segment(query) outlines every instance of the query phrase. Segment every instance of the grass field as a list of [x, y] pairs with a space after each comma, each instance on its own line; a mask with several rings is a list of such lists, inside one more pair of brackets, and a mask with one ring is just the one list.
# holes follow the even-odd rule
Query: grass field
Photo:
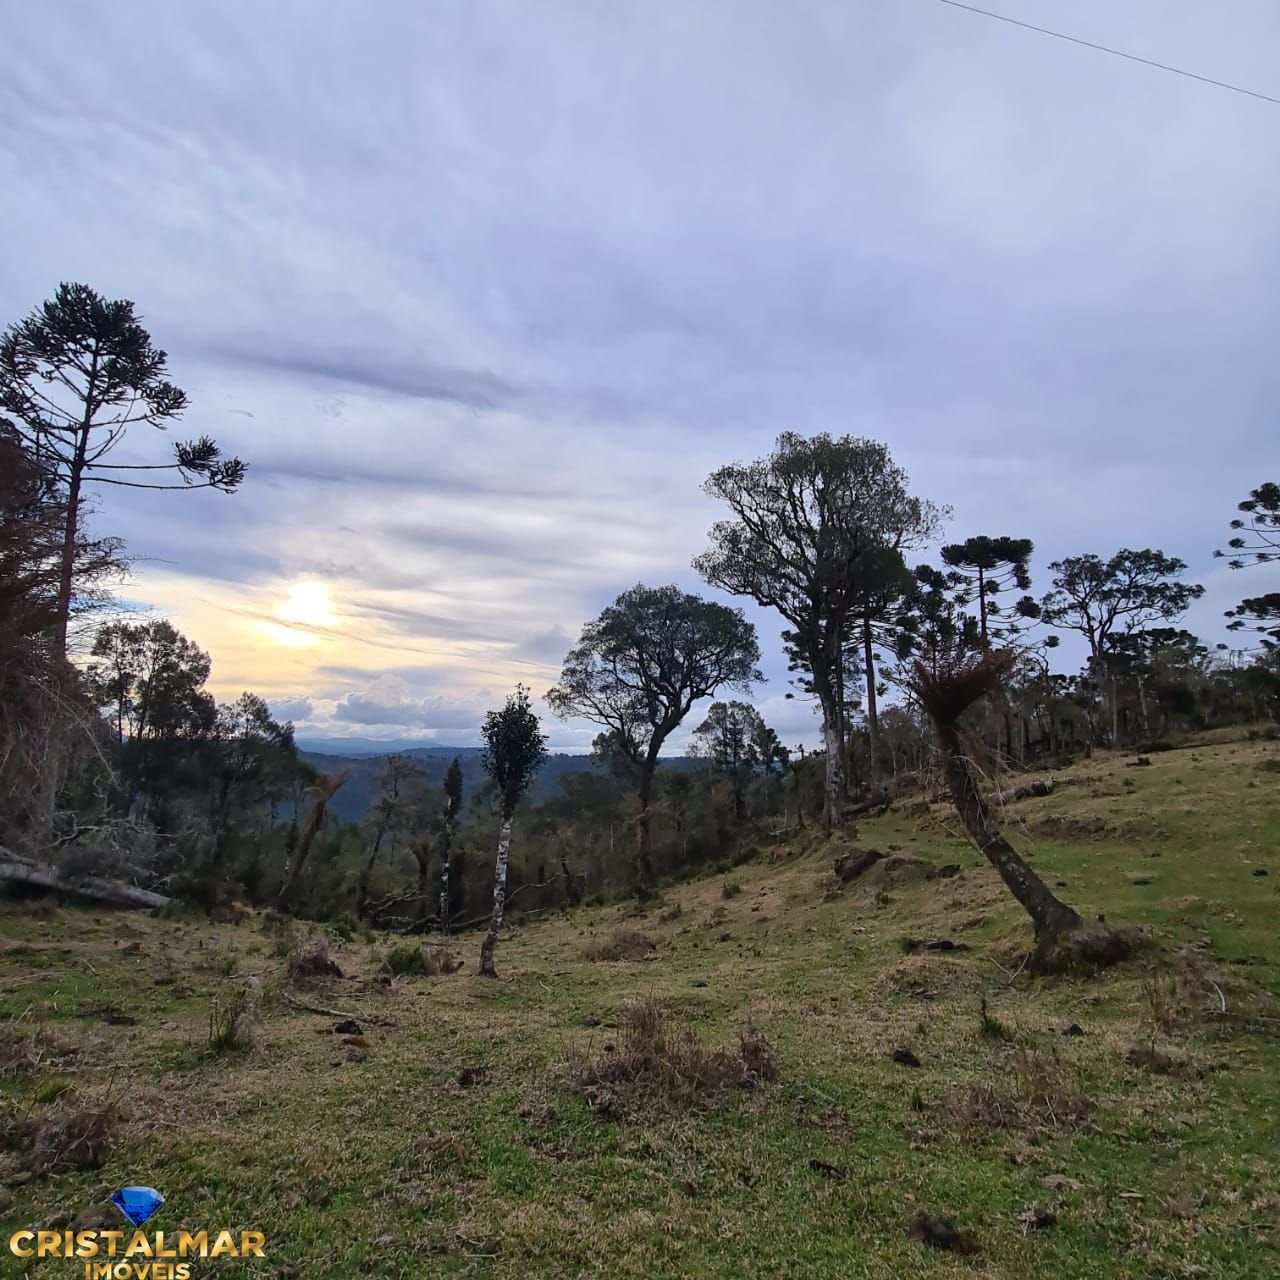
[[[1030, 934], [1016, 907], [940, 806], [861, 825], [856, 845], [907, 855], [835, 894], [831, 860], [842, 847], [759, 834], [760, 855], [725, 874], [673, 886], [642, 916], [631, 906], [585, 909], [514, 929], [499, 947], [497, 983], [474, 977], [478, 938], [456, 939], [461, 973], [377, 980], [386, 939], [334, 945], [344, 977], [288, 987], [279, 922], [253, 916], [236, 925], [12, 901], [0, 907], [0, 1013], [27, 1062], [0, 1075], [9, 1129], [82, 1099], [113, 1099], [122, 1117], [116, 1142], [100, 1170], [32, 1175], [19, 1152], [0, 1153], [0, 1220], [5, 1236], [24, 1225], [120, 1222], [102, 1200], [123, 1182], [156, 1186], [168, 1199], [149, 1228], [257, 1228], [268, 1237], [264, 1261], [202, 1263], [199, 1276], [756, 1277], [1265, 1277], [1280, 1274], [1280, 952], [1280, 743], [1221, 740], [1152, 756], [1149, 767], [1104, 755], [1058, 774], [1055, 794], [1009, 806], [1008, 825], [1039, 870], [1079, 909], [1150, 928], [1154, 942], [1139, 960], [1101, 978], [1035, 979], [1020, 968]], [[634, 995], [658, 997], [672, 1027], [733, 1048], [749, 1026], [776, 1049], [779, 1078], [683, 1109], [640, 1097], [620, 1119], [600, 1116], [575, 1086], [569, 1057], [619, 1053], [618, 1014]], [[262, 1010], [250, 1047], [210, 1049], [210, 1008], [251, 982]], [[951, 1218], [977, 1250], [967, 1255], [927, 1248], [907, 1232], [919, 1211]], [[585, 959], [619, 927], [641, 931], [656, 947], [644, 961]], [[346, 1045], [332, 1018], [297, 1010], [289, 999], [354, 1014], [367, 1044]], [[83, 1275], [82, 1263], [49, 1259], [29, 1267], [39, 1277]], [[963, 868], [953, 877], [925, 879], [924, 870], [952, 862]], [[1128, 1061], [1134, 1046], [1157, 1052], [1156, 1064]], [[951, 940], [955, 950], [929, 951], [908, 941]], [[897, 1049], [911, 1050], [920, 1066], [895, 1063]]]

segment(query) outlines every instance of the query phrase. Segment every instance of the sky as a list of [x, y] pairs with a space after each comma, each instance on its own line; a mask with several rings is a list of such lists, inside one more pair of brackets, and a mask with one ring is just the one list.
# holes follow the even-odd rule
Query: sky
[[[763, 455], [783, 429], [883, 439], [921, 496], [952, 508], [946, 539], [1006, 533], [1035, 539], [1034, 590], [1048, 589], [1047, 563], [1064, 555], [1152, 545], [1182, 557], [1207, 590], [1186, 621], [1209, 642], [1226, 639], [1221, 614], [1241, 597], [1280, 587], [1270, 568], [1233, 574], [1211, 558], [1240, 499], [1279, 471], [1275, 414], [1280, 392], [1280, 107], [925, 0], [620, 0], [301, 2], [51, 0], [9, 8], [0, 53], [0, 324], [21, 318], [67, 279], [134, 301], [192, 404], [175, 436], [211, 435], [251, 465], [238, 494], [103, 493], [93, 527], [123, 535], [136, 562], [126, 595], [209, 650], [219, 697], [255, 689], [308, 740], [342, 736], [474, 745], [482, 716], [521, 681], [543, 694], [584, 622], [637, 580], [707, 592], [689, 565], [721, 511], [700, 485], [717, 465]], [[1195, 0], [992, 0], [1001, 13], [1280, 97], [1280, 7], [1266, 0], [1207, 6]], [[751, 605], [769, 681], [751, 696], [788, 744], [818, 737], [810, 705], [789, 700], [776, 616]], [[596, 729], [547, 719], [554, 749], [586, 750]], [[169, 440], [135, 429], [121, 455], [155, 462]]]

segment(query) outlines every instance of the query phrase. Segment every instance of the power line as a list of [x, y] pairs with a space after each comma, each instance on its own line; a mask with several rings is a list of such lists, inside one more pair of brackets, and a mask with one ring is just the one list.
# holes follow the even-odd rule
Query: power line
[[1042, 27], [1005, 15], [989, 11], [955, 0], [938, 0], [944, 4], [1122, 58], [1214, 86], [1226, 89], [1280, 106], [1280, 99], [1185, 70]]

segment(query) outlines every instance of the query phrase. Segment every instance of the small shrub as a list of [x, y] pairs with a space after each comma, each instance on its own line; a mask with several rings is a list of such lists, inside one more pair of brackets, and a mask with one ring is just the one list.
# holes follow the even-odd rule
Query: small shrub
[[1004, 1040], [1009, 1038], [1008, 1030], [1000, 1021], [989, 1013], [987, 1000], [985, 996], [981, 998], [979, 1026], [979, 1034], [982, 1038], [992, 1040]]
[[254, 990], [249, 983], [231, 985], [214, 997], [210, 1004], [208, 1041], [210, 1049], [216, 1053], [245, 1050], [253, 1045], [258, 1013]]
[[730, 900], [741, 894], [742, 890], [741, 884], [736, 881], [726, 881], [722, 887], [721, 895], [724, 900]]
[[341, 971], [331, 957], [328, 938], [322, 935], [312, 938], [292, 941], [286, 960], [286, 973], [290, 982], [319, 977], [342, 977]]
[[74, 1083], [70, 1078], [63, 1076], [54, 1076], [40, 1082], [35, 1089], [34, 1100], [39, 1105], [47, 1105], [55, 1101], [74, 1087]]
[[463, 962], [456, 959], [448, 947], [440, 945], [428, 945], [412, 940], [406, 940], [393, 945], [384, 956], [380, 968], [382, 973], [389, 976], [432, 976], [457, 972], [461, 968]]
[[968, 1083], [952, 1100], [951, 1111], [959, 1129], [1019, 1129], [1031, 1130], [1080, 1126], [1087, 1118], [1091, 1109], [1079, 1072], [1056, 1058], [1019, 1048], [1012, 1059], [1012, 1079]]
[[638, 961], [645, 960], [656, 951], [656, 946], [651, 939], [639, 931], [628, 929], [617, 929], [609, 938], [588, 944], [584, 949], [583, 954], [586, 959], [600, 961]]
[[670, 907], [662, 911], [659, 915], [658, 919], [660, 923], [672, 923], [680, 919], [684, 913], [680, 902], [676, 902]]
[[38, 1115], [27, 1118], [20, 1126], [20, 1139], [27, 1152], [29, 1164], [34, 1172], [43, 1174], [70, 1171], [99, 1169], [104, 1163], [114, 1141], [118, 1120], [118, 1112], [114, 1101], [87, 1098], [72, 1089], [63, 1092], [52, 1106]]
[[667, 1030], [665, 1010], [655, 997], [636, 998], [624, 1006], [620, 1021], [620, 1044], [606, 1046], [600, 1057], [592, 1058], [571, 1050], [570, 1069], [574, 1083], [596, 1114], [613, 1119], [637, 1119], [647, 1113], [688, 1110], [704, 1104], [713, 1104], [735, 1089], [753, 1089], [779, 1078], [779, 1062], [773, 1045], [753, 1028], [741, 1033], [736, 1051], [708, 1048], [691, 1029], [673, 1034]]

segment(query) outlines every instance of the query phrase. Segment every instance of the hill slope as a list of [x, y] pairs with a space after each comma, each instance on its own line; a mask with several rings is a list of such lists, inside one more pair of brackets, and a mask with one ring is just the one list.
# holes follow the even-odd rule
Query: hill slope
[[[347, 1044], [329, 1019], [268, 998], [252, 1048], [216, 1054], [207, 1047], [209, 1003], [251, 978], [268, 997], [283, 968], [269, 920], [214, 927], [202, 921], [11, 906], [0, 917], [0, 1013], [81, 1051], [0, 1076], [4, 1097], [46, 1116], [51, 1076], [64, 1075], [87, 1095], [114, 1087], [125, 1123], [103, 1170], [22, 1179], [17, 1156], [3, 1157], [3, 1231], [89, 1209], [121, 1182], [149, 1182], [169, 1198], [154, 1224], [165, 1229], [232, 1223], [266, 1232], [268, 1257], [237, 1275], [740, 1277], [1056, 1276], [1270, 1276], [1280, 1271], [1280, 1046], [1274, 1005], [1257, 990], [1279, 986], [1280, 813], [1275, 743], [1226, 742], [1154, 756], [1149, 767], [1103, 756], [1065, 773], [1053, 795], [1011, 805], [1007, 820], [1042, 872], [1079, 908], [1154, 928], [1159, 946], [1140, 962], [1096, 979], [1031, 979], [1020, 967], [1029, 931], [997, 879], [953, 833], [944, 807], [864, 825], [857, 844], [901, 855], [836, 894], [830, 868], [840, 843], [777, 843], [778, 858], [673, 888], [644, 916], [622, 905], [515, 927], [499, 948], [496, 984], [473, 977], [478, 938], [456, 939], [462, 973], [379, 982], [386, 939], [338, 947], [344, 977], [294, 991], [293, 1000], [355, 1014], [367, 1044]], [[779, 1078], [678, 1110], [655, 1098], [614, 1119], [588, 1107], [569, 1064], [571, 1052], [608, 1061], [626, 1051], [618, 1014], [636, 993], [663, 1002], [674, 1046], [686, 1029], [733, 1052], [748, 1025], [774, 1045]], [[908, 1234], [919, 1211], [947, 1216], [972, 1237], [972, 1258], [926, 1247]], [[648, 960], [608, 962], [584, 956], [620, 928], [641, 931], [656, 947]], [[961, 864], [955, 876], [924, 878], [943, 863]]]

